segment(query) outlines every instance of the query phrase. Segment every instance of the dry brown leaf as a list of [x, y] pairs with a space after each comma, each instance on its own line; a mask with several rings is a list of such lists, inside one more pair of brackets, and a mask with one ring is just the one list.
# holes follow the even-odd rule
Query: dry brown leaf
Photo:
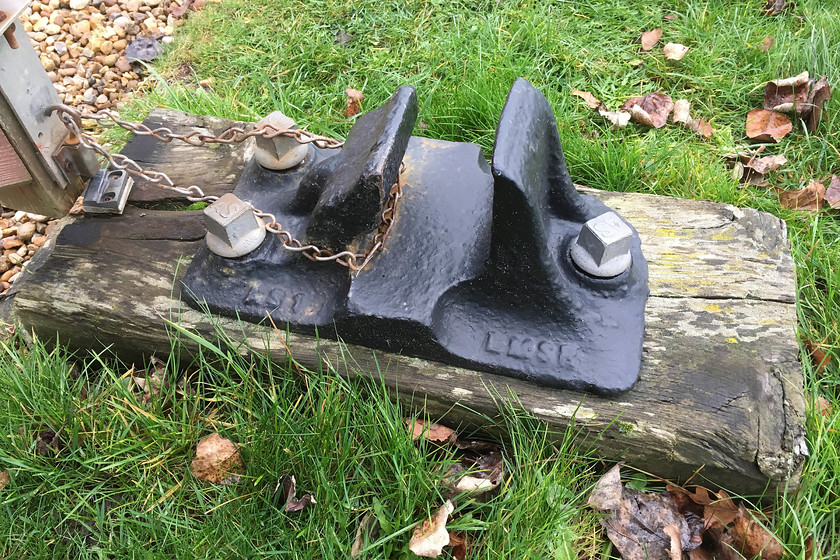
[[669, 552], [670, 560], [682, 560], [682, 549], [680, 535], [680, 526], [673, 524], [664, 527], [663, 531], [670, 539], [670, 548]]
[[817, 370], [817, 374], [822, 374], [825, 368], [830, 362], [831, 356], [826, 353], [822, 348], [822, 344], [814, 342], [810, 339], [806, 339], [806, 347], [808, 348], [812, 363]]
[[631, 119], [631, 114], [628, 112], [623, 110], [615, 111], [609, 111], [603, 106], [598, 109], [598, 114], [611, 123], [613, 128], [625, 128]]
[[822, 183], [811, 180], [808, 186], [802, 189], [794, 190], [780, 190], [778, 194], [781, 205], [785, 208], [812, 211], [816, 212], [820, 209], [826, 190]]
[[652, 30], [648, 31], [642, 33], [640, 41], [643, 50], [648, 51], [652, 49], [661, 38], [663, 34], [663, 30], [661, 28], [657, 28]]
[[785, 0], [767, 0], [764, 9], [762, 13], [765, 15], [776, 15], [782, 12], [786, 8], [791, 5]]
[[764, 108], [780, 112], [791, 112], [795, 109], [799, 115], [803, 116], [808, 109], [808, 100], [811, 81], [807, 70], [799, 75], [784, 79], [769, 81], [764, 87]]
[[282, 475], [278, 481], [274, 490], [273, 499], [274, 503], [278, 505], [282, 503], [284, 511], [288, 513], [298, 512], [308, 506], [317, 503], [314, 497], [310, 494], [306, 494], [300, 498], [296, 498], [296, 480], [294, 475]]
[[783, 155], [774, 155], [770, 156], [766, 156], [749, 159], [745, 164], [749, 168], [762, 175], [776, 170], [788, 162], [787, 158]]
[[451, 554], [456, 560], [466, 560], [468, 546], [466, 534], [450, 531], [449, 534], [449, 546], [452, 547]]
[[656, 128], [660, 128], [667, 124], [668, 117], [675, 106], [670, 96], [662, 93], [651, 93], [641, 97], [634, 97], [629, 99], [622, 105], [622, 109], [630, 111], [631, 120]]
[[663, 16], [662, 20], [663, 19], [665, 21], [672, 21], [676, 19], [677, 15], [675, 14], [670, 14]]
[[709, 123], [702, 119], [697, 118], [693, 120], [691, 124], [691, 128], [695, 133], [704, 138], [708, 139], [712, 137], [715, 130]]
[[792, 123], [788, 117], [780, 113], [765, 109], [753, 109], [748, 114], [746, 120], [746, 133], [749, 138], [761, 142], [777, 142], [792, 130]]
[[350, 558], [354, 559], [358, 557], [360, 553], [365, 547], [368, 541], [368, 534], [377, 524], [375, 515], [371, 512], [367, 512], [363, 517], [359, 524], [354, 541], [351, 547]]
[[761, 42], [759, 48], [764, 53], [768, 52], [772, 47], [774, 43], [774, 37], [767, 35]]
[[571, 95], [579, 97], [583, 99], [587, 104], [590, 109], [596, 109], [600, 107], [602, 103], [591, 92], [574, 89], [571, 91]]
[[454, 464], [445, 473], [442, 480], [443, 485], [451, 490], [454, 494], [469, 493], [475, 495], [482, 494], [499, 488], [505, 477], [506, 473], [503, 456], [497, 452], [491, 452], [476, 458], [465, 457], [461, 459], [461, 463]]
[[404, 423], [411, 428], [412, 434], [412, 439], [416, 440], [422, 437], [430, 441], [437, 443], [448, 443], [457, 438], [457, 433], [453, 430], [445, 426], [435, 423], [431, 424], [423, 421], [409, 418], [405, 418]]
[[221, 437], [217, 432], [199, 441], [197, 446], [196, 455], [190, 466], [190, 470], [198, 478], [213, 483], [226, 485], [237, 482], [242, 471], [243, 463], [240, 455], [238, 446], [231, 441]]
[[350, 88], [346, 88], [345, 93], [348, 97], [346, 107], [344, 111], [344, 116], [349, 118], [361, 113], [361, 104], [364, 99], [364, 95], [362, 91]]
[[672, 119], [674, 123], [681, 123], [686, 126], [689, 126], [692, 121], [690, 114], [690, 101], [686, 99], [678, 99], [674, 104]]
[[446, 523], [450, 514], [455, 510], [451, 500], [447, 500], [439, 509], [433, 517], [425, 520], [415, 528], [411, 539], [409, 543], [409, 549], [418, 556], [432, 558], [439, 556], [442, 552], [443, 547], [447, 546], [450, 542], [449, 532], [446, 528]]
[[0, 490], [3, 490], [10, 482], [10, 474], [8, 470], [2, 470], [4, 471], [0, 471]]
[[824, 397], [819, 397], [816, 402], [815, 405], [816, 410], [824, 417], [831, 417], [833, 414], [833, 408], [830, 402]]
[[663, 48], [663, 52], [667, 60], [673, 60], [678, 61], [682, 59], [685, 55], [689, 49], [689, 48], [681, 44], [668, 42]]
[[825, 193], [824, 199], [832, 209], [836, 209], [840, 208], [840, 176], [832, 175], [830, 183]]
[[747, 558], [760, 558], [760, 560], [779, 560], [783, 553], [783, 548], [776, 536], [772, 534], [754, 519], [752, 515], [742, 504], [734, 521], [734, 526], [726, 533], [731, 536], [733, 548]]
[[811, 92], [809, 96], [808, 103], [810, 110], [806, 123], [807, 130], [811, 132], [815, 131], [821, 119], [826, 104], [830, 98], [831, 93], [831, 89], [827, 81], [826, 76], [822, 76], [817, 82], [812, 85]]
[[[600, 512], [609, 513], [610, 517], [601, 519], [601, 523], [610, 539], [624, 560], [669, 560], [672, 556], [672, 540], [679, 540], [679, 551], [688, 551], [696, 546], [692, 544], [689, 528], [685, 519], [667, 493], [649, 494], [625, 488], [620, 481], [620, 463], [604, 475], [596, 484], [588, 499], [589, 505]], [[669, 526], [678, 530], [668, 529], [675, 537], [671, 537], [665, 530]]]

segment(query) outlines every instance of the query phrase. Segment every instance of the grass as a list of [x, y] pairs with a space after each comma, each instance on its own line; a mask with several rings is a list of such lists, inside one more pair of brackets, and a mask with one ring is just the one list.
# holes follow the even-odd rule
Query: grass
[[[402, 419], [409, 414], [388, 398], [385, 387], [374, 380], [348, 381], [330, 371], [308, 372], [305, 384], [292, 367], [280, 367], [259, 356], [242, 357], [226, 345], [206, 344], [185, 377], [185, 390], [169, 382], [152, 400], [130, 385], [131, 367], [99, 358], [73, 363], [67, 353], [37, 343], [27, 352], [3, 343], [0, 366], [0, 428], [0, 462], [14, 472], [0, 502], [0, 557], [5, 558], [246, 558], [283, 556], [295, 558], [346, 558], [360, 522], [370, 513], [380, 526], [358, 558], [412, 558], [406, 546], [413, 527], [446, 500], [440, 479], [453, 460], [451, 451], [435, 452], [427, 441], [414, 442]], [[545, 427], [508, 409], [500, 421], [512, 433], [508, 468], [515, 471], [496, 499], [485, 504], [461, 495], [450, 529], [463, 532], [473, 540], [474, 558], [574, 558], [574, 543], [593, 530], [594, 518], [564, 504], [580, 503], [589, 484], [594, 460], [575, 450], [572, 432], [557, 447], [551, 443]], [[236, 486], [215, 486], [199, 481], [188, 472], [198, 439], [215, 432], [241, 445], [247, 472]], [[285, 514], [273, 494], [278, 480], [284, 474], [296, 475], [299, 495], [312, 492], [318, 504], [296, 514]], [[58, 453], [38, 454], [38, 433], [48, 428], [59, 434]], [[174, 359], [165, 365], [171, 380], [178, 376]]]
[[[315, 133], [342, 137], [354, 122], [343, 117], [345, 87], [364, 91], [366, 110], [378, 106], [401, 84], [415, 85], [420, 104], [418, 135], [479, 143], [489, 156], [505, 95], [515, 77], [527, 77], [552, 103], [572, 178], [595, 188], [715, 200], [772, 212], [786, 221], [797, 267], [799, 334], [803, 347], [809, 457], [798, 492], [777, 497], [771, 523], [792, 558], [807, 560], [806, 540], [813, 536], [825, 558], [840, 557], [840, 225], [836, 211], [812, 215], [781, 208], [772, 189], [738, 188], [722, 156], [744, 145], [745, 113], [761, 105], [764, 82], [806, 71], [840, 84], [840, 22], [835, 1], [797, 0], [795, 7], [776, 17], [762, 15], [763, 0], [442, 1], [320, 0], [224, 0], [190, 17], [168, 55], [152, 69], [161, 79], [126, 107], [125, 116], [138, 118], [155, 106], [253, 121], [278, 108]], [[0, 462], [13, 470], [12, 492], [2, 496], [0, 520], [4, 557], [101, 557], [242, 556], [345, 557], [363, 512], [373, 511], [393, 534], [365, 553], [372, 558], [404, 556], [409, 529], [441, 501], [437, 475], [447, 460], [411, 444], [397, 427], [403, 413], [375, 383], [347, 382], [329, 372], [314, 372], [310, 387], [302, 387], [285, 371], [254, 357], [244, 361], [214, 354], [194, 367], [199, 383], [214, 382], [195, 403], [174, 391], [147, 408], [119, 381], [127, 368], [105, 359], [80, 360], [95, 385], [82, 395], [85, 381], [69, 381], [67, 354], [37, 346], [29, 352], [7, 348], [0, 371], [0, 423], [4, 431]], [[488, 504], [459, 503], [460, 527], [476, 539], [472, 558], [609, 556], [584, 505], [585, 488], [594, 481], [591, 460], [574, 453], [572, 442], [557, 455], [545, 442], [545, 429], [510, 412], [511, 464], [519, 472], [500, 497]], [[710, 121], [717, 131], [708, 142], [679, 127], [611, 129], [569, 93], [572, 88], [588, 90], [615, 109], [628, 97], [656, 91], [692, 100], [692, 115]], [[790, 163], [768, 177], [776, 187], [799, 188], [840, 170], [840, 95], [835, 94], [827, 109], [828, 120], [811, 134], [798, 129], [764, 153], [785, 155]], [[196, 439], [213, 430], [244, 444], [248, 470], [244, 485], [211, 489], [189, 478], [187, 468]], [[295, 471], [301, 490], [315, 492], [319, 506], [294, 518], [272, 508], [269, 491], [284, 471]], [[33, 455], [33, 434], [44, 426], [63, 427], [73, 445], [55, 461]], [[642, 30], [664, 27], [664, 39], [691, 48], [682, 62], [665, 61], [659, 47], [643, 53], [636, 42]], [[828, 362], [821, 369], [808, 357], [806, 341], [825, 352]], [[775, 42], [766, 53], [758, 47], [768, 34]], [[822, 397], [829, 411], [815, 405]]]

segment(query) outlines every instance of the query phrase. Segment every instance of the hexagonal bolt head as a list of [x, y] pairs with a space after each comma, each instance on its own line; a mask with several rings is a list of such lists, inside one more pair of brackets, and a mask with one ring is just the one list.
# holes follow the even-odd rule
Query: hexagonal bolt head
[[250, 205], [241, 200], [233, 194], [229, 193], [224, 195], [204, 210], [205, 222], [207, 233], [205, 239], [209, 249], [216, 254], [229, 258], [242, 256], [259, 247], [266, 235], [265, 222], [256, 216]]
[[[268, 169], [277, 170], [289, 169], [298, 165], [308, 156], [312, 148], [310, 144], [301, 144], [294, 138], [283, 136], [277, 136], [273, 138], [268, 138], [257, 136], [256, 143], [255, 159], [262, 166]], [[276, 110], [257, 123], [255, 128], [269, 126], [277, 130], [296, 130], [297, 126], [294, 120], [280, 112]]]
[[608, 212], [587, 221], [583, 226], [571, 249], [571, 257], [575, 264], [585, 272], [593, 276], [604, 278], [608, 278], [616, 276], [627, 270], [633, 260], [630, 253], [633, 236], [633, 230], [614, 212]]

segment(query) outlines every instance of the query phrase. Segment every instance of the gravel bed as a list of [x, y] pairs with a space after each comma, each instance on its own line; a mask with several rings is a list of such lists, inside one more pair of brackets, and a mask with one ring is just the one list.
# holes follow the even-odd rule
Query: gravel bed
[[[142, 84], [144, 67], [138, 60], [149, 60], [161, 53], [165, 44], [172, 42], [175, 30], [189, 14], [190, 10], [202, 10], [207, 0], [36, 0], [21, 14], [20, 21], [63, 102], [87, 111], [116, 108]], [[45, 243], [53, 218], [0, 207], [0, 242], [2, 249], [0, 256], [0, 294], [6, 293], [35, 253]]]
[[162, 52], [163, 45], [172, 42], [175, 29], [192, 10], [201, 9], [207, 0], [72, 0], [65, 2], [60, 0], [36, 1], [23, 12], [20, 20], [62, 100], [67, 104], [86, 110], [93, 110], [119, 107], [124, 98], [141, 85], [143, 67], [137, 60], [149, 60]]

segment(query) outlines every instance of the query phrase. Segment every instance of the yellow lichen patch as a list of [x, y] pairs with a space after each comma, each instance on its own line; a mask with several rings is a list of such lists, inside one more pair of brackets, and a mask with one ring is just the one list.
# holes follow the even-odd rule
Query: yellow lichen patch
[[720, 311], [720, 306], [716, 304], [709, 304], [711, 305], [704, 306], [703, 309], [708, 310], [706, 311], [716, 312]]
[[730, 241], [734, 239], [737, 229], [731, 227], [719, 233], [712, 235], [710, 239], [717, 241]]
[[733, 338], [729, 337], [731, 338], [726, 338], [726, 341], [731, 344], [737, 344], [738, 342], [739, 341], [735, 338]]

